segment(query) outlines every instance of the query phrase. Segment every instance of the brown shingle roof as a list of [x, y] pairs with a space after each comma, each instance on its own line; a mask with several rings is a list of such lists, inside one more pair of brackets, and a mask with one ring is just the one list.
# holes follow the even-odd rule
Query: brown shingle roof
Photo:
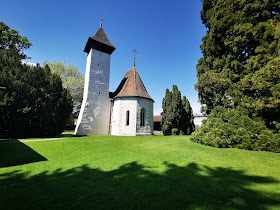
[[115, 48], [114, 45], [111, 44], [102, 27], [100, 27], [97, 31], [94, 36], [90, 37], [92, 39], [102, 43], [111, 47]]
[[153, 116], [153, 121], [156, 122], [160, 122], [162, 118], [162, 116], [160, 115], [158, 116]]
[[141, 97], [153, 100], [148, 93], [137, 71], [135, 67], [133, 67], [127, 72], [120, 84], [115, 92], [109, 94], [111, 98], [124, 97]]
[[97, 31], [94, 36], [88, 38], [88, 40], [85, 48], [84, 51], [85, 52], [89, 53], [89, 52], [91, 48], [107, 53], [111, 54], [116, 48], [111, 44], [102, 27], [100, 27]]

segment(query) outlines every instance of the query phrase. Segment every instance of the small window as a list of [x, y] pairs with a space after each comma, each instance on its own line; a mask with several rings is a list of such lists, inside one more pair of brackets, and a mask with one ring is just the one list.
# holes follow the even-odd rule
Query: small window
[[143, 108], [141, 111], [140, 122], [140, 126], [145, 126], [145, 111]]
[[101, 58], [101, 53], [100, 56]]
[[126, 114], [126, 126], [129, 126], [129, 111], [127, 111]]
[[100, 91], [99, 94], [100, 96]]
[[99, 68], [99, 64], [98, 62], [98, 66]]

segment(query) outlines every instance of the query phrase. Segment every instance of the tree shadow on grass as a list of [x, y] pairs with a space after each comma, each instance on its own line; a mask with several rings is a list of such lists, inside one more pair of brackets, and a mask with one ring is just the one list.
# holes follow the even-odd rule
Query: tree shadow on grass
[[61, 169], [51, 172], [46, 171], [37, 175], [31, 176], [27, 173], [17, 171], [10, 173], [0, 175], [0, 189], [1, 207], [5, 209], [31, 209], [35, 208], [46, 209], [126, 209], [152, 209], [191, 209], [195, 208], [210, 209], [223, 209], [227, 208], [236, 209], [266, 209], [270, 207], [280, 206], [280, 193], [267, 193], [260, 191], [250, 189], [250, 185], [274, 184], [278, 182], [271, 177], [249, 176], [240, 171], [224, 168], [210, 168], [192, 163], [184, 167], [168, 163], [164, 163], [168, 169], [162, 173], [157, 173], [135, 162], [124, 165], [113, 171], [103, 171], [99, 169], [93, 169], [85, 165], [65, 171]]
[[3, 167], [13, 166], [42, 161], [48, 160], [47, 159], [23, 143], [18, 140], [2, 140], [4, 141], [0, 141], [0, 168]]

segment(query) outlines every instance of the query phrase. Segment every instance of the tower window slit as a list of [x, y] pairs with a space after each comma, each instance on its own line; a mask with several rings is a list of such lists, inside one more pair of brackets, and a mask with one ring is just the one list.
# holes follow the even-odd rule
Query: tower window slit
[[129, 111], [127, 111], [126, 114], [126, 126], [130, 125], [129, 124]]
[[140, 126], [145, 126], [145, 110], [143, 109], [141, 110], [140, 119]]

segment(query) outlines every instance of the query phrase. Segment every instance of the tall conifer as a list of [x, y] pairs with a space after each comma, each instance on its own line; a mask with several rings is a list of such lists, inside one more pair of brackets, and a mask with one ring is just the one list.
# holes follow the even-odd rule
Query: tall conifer
[[166, 89], [166, 91], [165, 98], [163, 98], [162, 109], [163, 107], [162, 122], [161, 120], [163, 134], [166, 135], [170, 135], [171, 133], [172, 127], [170, 115], [172, 110], [170, 105], [172, 100], [172, 92], [169, 91], [169, 89]]
[[183, 105], [183, 109], [184, 107], [186, 117], [183, 117], [186, 119], [186, 123], [183, 129], [185, 129], [184, 132], [185, 134], [190, 135], [195, 129], [193, 114], [193, 111], [191, 107], [188, 99], [184, 96], [183, 97], [182, 103]]
[[173, 135], [177, 135], [180, 134], [180, 125], [182, 116], [183, 106], [182, 108], [182, 103], [181, 94], [176, 85], [173, 85], [172, 93], [171, 110], [172, 110], [171, 115], [172, 129], [172, 133]]
[[198, 61], [197, 68], [197, 73], [198, 81], [195, 87], [198, 91], [200, 101], [203, 105], [203, 111], [208, 115], [215, 106], [222, 106], [228, 108], [237, 108], [248, 114], [252, 118], [260, 117], [264, 119], [268, 127], [274, 128], [274, 121], [280, 122], [280, 61], [279, 57], [280, 47], [280, 5], [279, 0], [239, 0], [235, 1], [229, 0], [203, 0], [203, 8], [201, 11], [201, 18], [208, 30], [205, 36], [202, 38], [203, 42], [201, 46], [203, 57]]
[[162, 122], [162, 130], [164, 135], [169, 135], [190, 134], [194, 131], [194, 127], [192, 109], [190, 106], [189, 102], [185, 96], [184, 96], [182, 101], [180, 90], [179, 92], [177, 85], [173, 85], [173, 88], [171, 93], [168, 88], [166, 91], [165, 98], [163, 98], [162, 109], [163, 107]]

